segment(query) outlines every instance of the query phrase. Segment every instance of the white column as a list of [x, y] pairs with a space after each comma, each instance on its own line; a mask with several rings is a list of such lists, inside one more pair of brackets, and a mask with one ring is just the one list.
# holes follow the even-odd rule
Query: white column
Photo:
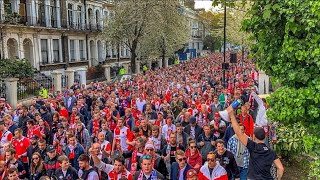
[[49, 11], [50, 3], [49, 5], [50, 1], [44, 1], [45, 7], [45, 19], [46, 27], [51, 27], [50, 18], [49, 20], [50, 14], [50, 9]]
[[86, 75], [87, 69], [85, 68], [81, 68], [77, 70], [77, 71], [80, 76], [80, 87], [83, 85], [87, 86], [86, 85]]
[[104, 73], [107, 80], [109, 83], [111, 80], [111, 71], [110, 70], [111, 66], [108, 64], [102, 66], [105, 68], [105, 73]]
[[39, 44], [38, 35], [39, 34], [33, 34], [33, 49], [34, 55], [33, 53], [34, 61], [34, 68], [38, 69], [39, 71], [40, 67], [40, 56], [41, 48]]
[[168, 64], [169, 58], [166, 57], [165, 60], [164, 67], [168, 67]]
[[161, 68], [162, 68], [163, 64], [162, 62], [162, 58], [158, 59], [158, 67]]
[[68, 78], [67, 85], [68, 89], [69, 88], [74, 84], [74, 72], [76, 71], [72, 70], [68, 69], [70, 70], [65, 70], [65, 73]]
[[[53, 45], [52, 41], [52, 37], [51, 36], [47, 38], [49, 39], [47, 41], [48, 47], [48, 61], [49, 63], [53, 63], [53, 48], [52, 43]], [[40, 51], [41, 53], [41, 50]]]
[[23, 41], [22, 34], [20, 33], [18, 33], [18, 55], [19, 59], [23, 59], [24, 58], [24, 54]]
[[4, 4], [3, 0], [1, 0], [0, 3], [0, 12], [1, 12], [0, 16], [0, 20], [4, 20], [4, 13], [5, 9], [4, 8]]
[[140, 74], [140, 61], [136, 60], [135, 67], [135, 72], [136, 74]]
[[2, 51], [4, 58], [8, 58], [9, 54], [8, 53], [8, 45], [7, 47], [8, 36], [7, 35], [9, 34], [6, 33], [1, 34], [3, 35], [2, 43], [3, 47], [3, 53]]
[[15, 106], [17, 103], [17, 83], [19, 79], [17, 78], [8, 78], [6, 79], [5, 80], [6, 88], [5, 93], [6, 91], [6, 97], [8, 101], [11, 106]]
[[56, 71], [55, 71], [51, 73], [52, 79], [53, 77], [54, 90], [55, 92], [60, 91], [60, 92], [62, 91], [62, 87], [61, 80], [62, 72]]
[[61, 28], [61, 15], [60, 10], [61, 12], [60, 4], [60, 0], [56, 0], [56, 13], [57, 27], [60, 28]]
[[79, 40], [74, 40], [75, 44], [75, 60], [78, 61], [80, 60], [80, 57], [79, 48], [80, 50], [79, 45]]

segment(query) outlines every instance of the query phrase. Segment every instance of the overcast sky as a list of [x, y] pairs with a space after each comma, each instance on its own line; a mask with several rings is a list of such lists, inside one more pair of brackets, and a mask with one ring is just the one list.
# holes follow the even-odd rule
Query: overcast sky
[[195, 9], [204, 8], [207, 10], [212, 6], [212, 1], [208, 0], [195, 0]]

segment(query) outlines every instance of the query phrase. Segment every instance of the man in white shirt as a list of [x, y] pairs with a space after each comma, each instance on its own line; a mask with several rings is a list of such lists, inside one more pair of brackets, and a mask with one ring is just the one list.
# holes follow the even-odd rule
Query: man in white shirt
[[167, 124], [163, 126], [162, 130], [162, 134], [165, 138], [167, 141], [168, 143], [170, 136], [170, 134], [176, 132], [176, 127], [173, 123], [172, 125], [173, 117], [174, 116], [169, 115], [167, 118]]

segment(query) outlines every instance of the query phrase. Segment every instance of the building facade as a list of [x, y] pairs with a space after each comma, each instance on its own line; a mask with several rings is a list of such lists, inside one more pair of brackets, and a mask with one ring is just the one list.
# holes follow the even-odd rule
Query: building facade
[[[64, 69], [68, 68], [75, 69], [83, 67], [94, 66], [108, 59], [117, 58], [117, 48], [112, 47], [106, 42], [102, 36], [102, 30], [104, 26], [112, 16], [114, 12], [112, 10], [113, 4], [113, 0], [0, 0], [0, 31], [1, 35], [0, 44], [0, 54], [1, 58], [11, 58], [28, 59], [35, 68], [48, 74], [54, 70]], [[121, 48], [119, 53], [121, 58], [129, 57], [129, 51], [125, 49]]]
[[178, 56], [180, 60], [188, 60], [191, 58], [193, 58], [201, 55], [203, 50], [203, 43], [206, 33], [203, 22], [201, 20], [200, 16], [198, 15], [198, 11], [196, 11], [190, 8], [191, 7], [182, 6], [184, 15], [187, 19], [187, 22], [190, 29], [189, 30], [189, 38], [185, 45], [184, 52], [178, 52], [177, 55]]

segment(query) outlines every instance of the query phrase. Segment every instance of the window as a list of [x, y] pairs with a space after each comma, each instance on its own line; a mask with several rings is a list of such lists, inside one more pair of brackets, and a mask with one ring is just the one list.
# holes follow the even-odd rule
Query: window
[[51, 15], [50, 19], [51, 27], [55, 27], [56, 29], [57, 25], [57, 11], [56, 4], [56, 0], [51, 0], [50, 7], [49, 6], [50, 10], [50, 17]]
[[45, 10], [45, 6], [43, 1], [38, 1], [36, 6], [37, 10], [37, 24], [41, 26], [46, 26]]
[[43, 64], [47, 64], [49, 63], [48, 54], [48, 48], [47, 39], [41, 39], [41, 56], [42, 62]]
[[78, 29], [82, 29], [82, 6], [78, 6], [77, 11], [77, 27]]
[[68, 4], [68, 21], [69, 27], [72, 27], [73, 29], [73, 8], [72, 4]]
[[53, 62], [55, 63], [59, 63], [60, 61], [60, 52], [59, 54], [60, 50], [59, 52], [60, 46], [59, 39], [53, 39]]
[[80, 60], [85, 60], [84, 47], [84, 40], [79, 40], [79, 46]]
[[74, 62], [75, 60], [75, 40], [70, 40], [70, 56], [71, 62]]

